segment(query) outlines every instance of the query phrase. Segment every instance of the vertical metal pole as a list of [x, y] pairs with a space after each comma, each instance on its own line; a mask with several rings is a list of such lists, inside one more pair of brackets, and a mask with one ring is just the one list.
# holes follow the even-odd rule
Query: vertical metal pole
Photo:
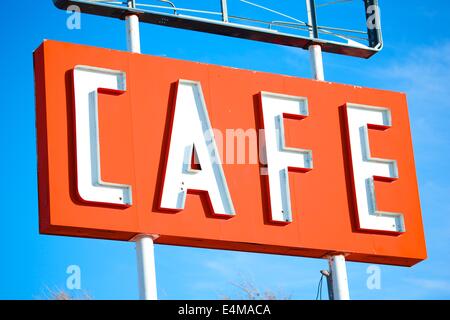
[[316, 11], [315, 0], [306, 0], [306, 5], [308, 17], [309, 33], [311, 38], [318, 38], [318, 29]]
[[[328, 258], [330, 270], [330, 274], [327, 278], [327, 283], [330, 300], [350, 300], [346, 267], [345, 256], [343, 255], [335, 255]], [[324, 81], [324, 71], [321, 46], [313, 44], [309, 48], [312, 72], [314, 80]], [[316, 13], [315, 0], [306, 0], [306, 5], [308, 16], [309, 34], [311, 38], [318, 39], [318, 34], [317, 20]]]
[[322, 54], [321, 46], [319, 45], [310, 45], [309, 48], [310, 58], [313, 77], [315, 80], [324, 81], [324, 72]]
[[[155, 236], [144, 234], [136, 236], [133, 240], [136, 242], [137, 267], [139, 288], [139, 296], [141, 300], [156, 300], [157, 296], [156, 273], [155, 269], [154, 242]], [[138, 15], [131, 14], [126, 17], [126, 26], [127, 50], [136, 53], [141, 53], [140, 43], [139, 20]], [[135, 8], [135, 1], [128, 1], [128, 6], [131, 8]]]
[[[313, 77], [315, 80], [324, 81], [324, 72], [322, 54], [321, 45], [314, 45], [309, 46], [310, 59]], [[315, 2], [314, 0], [306, 0], [306, 5], [308, 16], [309, 34], [311, 38], [318, 39], [318, 32], [316, 15]]]
[[141, 300], [157, 300], [157, 294], [156, 275], [155, 268], [154, 245], [153, 241], [155, 237], [148, 235], [143, 234], [139, 235], [135, 238], [136, 245], [137, 261], [138, 274], [139, 290], [139, 295]]
[[336, 255], [329, 257], [329, 263], [331, 276], [333, 296], [333, 300], [350, 300], [350, 296], [349, 291], [347, 274], [345, 258], [344, 255]]
[[[139, 53], [141, 52], [140, 43], [139, 20], [138, 16], [133, 14], [132, 15], [128, 15], [126, 18], [126, 27], [127, 43], [127, 47], [128, 51], [132, 52]], [[135, 2], [134, 0], [132, 1], [128, 1], [128, 6], [131, 8], [135, 8]]]
[[221, 0], [222, 16], [223, 22], [228, 22], [228, 15], [227, 0]]

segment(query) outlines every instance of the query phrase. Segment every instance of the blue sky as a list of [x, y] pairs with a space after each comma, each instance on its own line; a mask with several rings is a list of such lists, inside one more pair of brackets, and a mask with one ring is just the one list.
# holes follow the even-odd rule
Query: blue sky
[[[83, 15], [80, 30], [66, 29], [67, 13], [55, 8], [50, 0], [40, 1], [25, 0], [14, 2], [2, 18], [0, 30], [2, 45], [0, 64], [1, 75], [0, 80], [0, 144], [2, 152], [0, 159], [0, 193], [3, 197], [0, 214], [0, 299], [32, 299], [45, 297], [47, 289], [65, 288], [68, 265], [81, 266], [81, 288], [97, 299], [134, 299], [138, 297], [134, 243], [38, 235], [38, 226], [33, 68], [32, 53], [45, 38], [121, 50], [126, 50], [124, 21]], [[329, 54], [324, 54], [325, 78], [331, 81], [406, 92], [408, 96], [414, 145], [429, 258], [412, 268], [381, 266], [381, 290], [369, 290], [366, 285], [368, 264], [347, 263], [351, 298], [358, 299], [450, 299], [450, 197], [449, 149], [450, 131], [448, 124], [450, 117], [450, 36], [447, 25], [450, 2], [445, 0], [425, 1], [381, 1], [385, 49], [370, 60], [365, 60]], [[159, 298], [164, 299], [215, 299], [224, 296], [239, 298], [240, 292], [231, 284], [245, 278], [263, 290], [267, 289], [299, 299], [314, 299], [320, 270], [326, 267], [326, 261], [302, 258], [164, 246], [155, 246]], [[307, 51], [298, 49], [148, 25], [141, 25], [142, 53], [311, 78]]]

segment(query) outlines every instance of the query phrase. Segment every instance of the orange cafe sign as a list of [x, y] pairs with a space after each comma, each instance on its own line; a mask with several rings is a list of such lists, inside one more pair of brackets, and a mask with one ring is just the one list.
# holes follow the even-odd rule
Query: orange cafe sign
[[138, 234], [157, 234], [156, 243], [320, 258], [342, 252], [352, 261], [411, 266], [426, 258], [426, 252], [406, 99], [404, 94], [292, 77], [51, 41], [45, 41], [34, 53], [35, 66], [40, 228], [41, 233], [128, 241]]

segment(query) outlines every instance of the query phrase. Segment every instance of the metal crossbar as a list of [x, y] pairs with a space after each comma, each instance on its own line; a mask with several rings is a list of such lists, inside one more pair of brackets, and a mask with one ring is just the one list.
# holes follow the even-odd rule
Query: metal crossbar
[[[366, 31], [319, 25], [313, 19], [311, 24], [285, 13], [261, 5], [251, 0], [235, 0], [254, 8], [281, 17], [271, 21], [229, 14], [228, 0], [219, 0], [221, 11], [216, 11], [178, 7], [175, 0], [152, 0], [159, 3], [144, 3], [133, 0], [116, 1], [100, 0], [53, 0], [56, 6], [63, 9], [70, 5], [78, 5], [83, 12], [124, 19], [128, 14], [136, 14], [140, 17], [140, 21], [162, 25], [249, 39], [297, 47], [306, 48], [312, 44], [320, 44], [324, 51], [367, 58], [379, 51], [382, 46], [380, 29]], [[350, 2], [353, 0], [337, 0], [317, 5], [311, 0], [315, 16], [316, 7], [322, 7], [340, 3]], [[377, 5], [378, 0], [363, 0], [366, 6]], [[320, 35], [324, 35], [343, 41], [339, 42], [325, 39], [321, 39]]]

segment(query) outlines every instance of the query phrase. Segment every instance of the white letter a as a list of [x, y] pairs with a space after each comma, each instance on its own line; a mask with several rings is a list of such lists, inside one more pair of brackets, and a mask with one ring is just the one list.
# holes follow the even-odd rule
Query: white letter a
[[[187, 191], [204, 191], [208, 193], [212, 208], [215, 214], [222, 215], [234, 215], [235, 212], [223, 171], [205, 104], [200, 83], [186, 80], [179, 80], [178, 85], [167, 164], [163, 184], [163, 189], [160, 207], [178, 211], [184, 209]], [[201, 169], [194, 169], [192, 161], [194, 151]]]

